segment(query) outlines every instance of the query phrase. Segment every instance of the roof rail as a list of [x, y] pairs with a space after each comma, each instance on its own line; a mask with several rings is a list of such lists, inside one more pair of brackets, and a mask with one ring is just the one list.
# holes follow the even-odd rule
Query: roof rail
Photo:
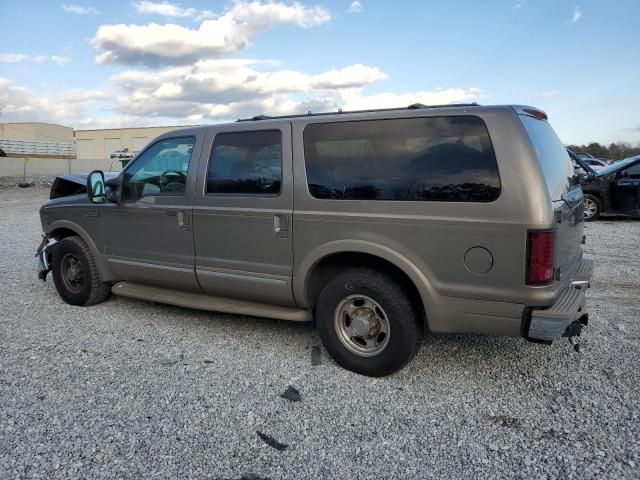
[[260, 120], [282, 119], [323, 116], [356, 113], [383, 112], [390, 111], [425, 109], [442, 108], [465, 107], [474, 107], [480, 105], [474, 101], [473, 103], [455, 104], [431, 105], [426, 105], [419, 103], [415, 103], [403, 108], [393, 108], [371, 109], [347, 111], [340, 109], [338, 111], [330, 112], [313, 113], [310, 111], [305, 114], [299, 114], [276, 116], [259, 115], [249, 118], [239, 119], [235, 122], [262, 121]]

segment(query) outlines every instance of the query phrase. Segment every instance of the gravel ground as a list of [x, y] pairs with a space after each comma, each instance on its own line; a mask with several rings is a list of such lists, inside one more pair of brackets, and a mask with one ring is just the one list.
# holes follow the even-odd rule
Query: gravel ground
[[[48, 194], [44, 188], [0, 189], [0, 395], [0, 478], [137, 478], [290, 479], [315, 478], [640, 478], [640, 328], [638, 324], [640, 281], [640, 221], [609, 219], [587, 225], [587, 252], [597, 258], [596, 276], [589, 294], [592, 324], [584, 331], [579, 354], [564, 339], [548, 347], [518, 339], [460, 335], [430, 335], [416, 359], [400, 373], [383, 379], [365, 378], [339, 368], [323, 352], [320, 365], [312, 365], [311, 350], [320, 341], [310, 325], [200, 312], [116, 297], [100, 305], [86, 309], [67, 305], [58, 298], [51, 279], [44, 284], [36, 279], [33, 256], [40, 234], [38, 208]], [[280, 397], [290, 385], [299, 391], [302, 400], [296, 402]]]

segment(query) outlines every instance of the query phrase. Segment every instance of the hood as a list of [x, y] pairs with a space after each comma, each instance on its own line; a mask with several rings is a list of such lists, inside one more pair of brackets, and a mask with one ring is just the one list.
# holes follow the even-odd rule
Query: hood
[[595, 175], [598, 173], [585, 162], [576, 154], [574, 152], [567, 148], [566, 150], [573, 162], [583, 169], [586, 172]]

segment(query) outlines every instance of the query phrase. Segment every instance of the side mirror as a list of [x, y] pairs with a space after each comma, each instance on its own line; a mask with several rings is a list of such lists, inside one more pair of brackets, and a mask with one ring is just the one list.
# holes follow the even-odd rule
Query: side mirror
[[104, 203], [106, 200], [105, 184], [104, 175], [102, 171], [97, 170], [90, 173], [87, 179], [87, 193], [89, 198], [92, 203]]

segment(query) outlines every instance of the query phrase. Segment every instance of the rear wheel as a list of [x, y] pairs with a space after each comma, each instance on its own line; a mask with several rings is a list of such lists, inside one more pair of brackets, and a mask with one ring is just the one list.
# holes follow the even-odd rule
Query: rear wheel
[[593, 195], [589, 194], [585, 194], [583, 197], [584, 205], [584, 217], [585, 221], [591, 221], [595, 220], [599, 218], [602, 211], [602, 204], [599, 198]]
[[354, 268], [342, 272], [326, 285], [319, 296], [316, 311], [316, 320], [321, 338], [326, 349], [336, 362], [345, 368], [360, 374], [371, 376], [384, 376], [398, 371], [416, 355], [422, 340], [422, 329], [420, 319], [415, 307], [401, 286], [386, 274], [368, 268]]
[[89, 248], [81, 238], [73, 236], [65, 238], [56, 244], [52, 252], [52, 274], [57, 291], [63, 300], [67, 303], [73, 305], [90, 306], [106, 300], [110, 294], [110, 284], [100, 281], [96, 264]]

